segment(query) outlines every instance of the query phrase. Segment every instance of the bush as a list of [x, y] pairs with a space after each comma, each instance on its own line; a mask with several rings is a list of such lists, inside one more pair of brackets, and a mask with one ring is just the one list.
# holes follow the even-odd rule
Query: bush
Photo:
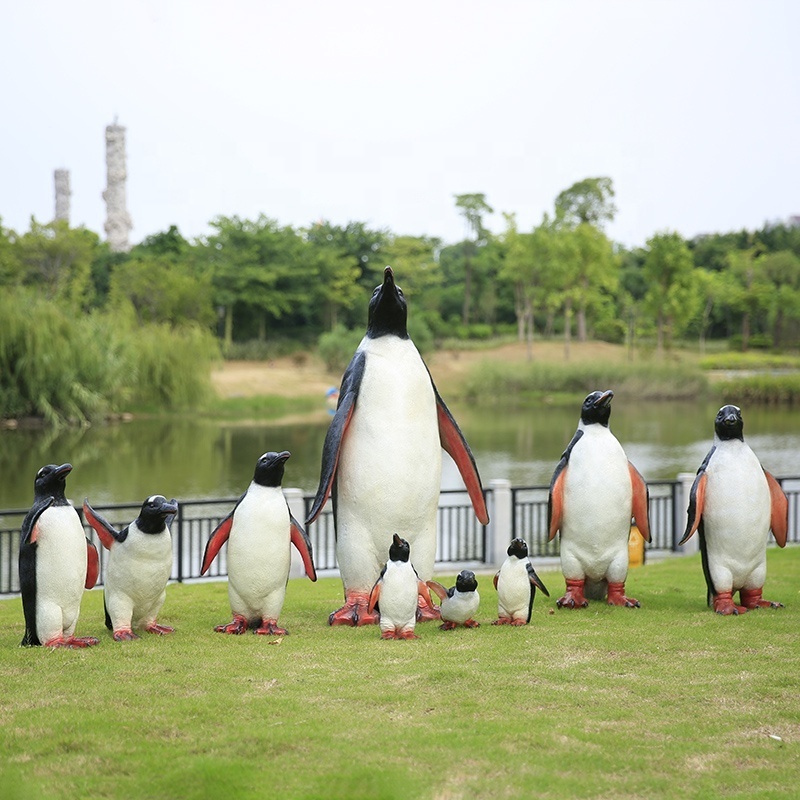
[[319, 355], [328, 370], [332, 372], [343, 372], [349, 363], [363, 336], [363, 332], [347, 329], [341, 325], [337, 325], [332, 331], [322, 334], [319, 338], [317, 347]]

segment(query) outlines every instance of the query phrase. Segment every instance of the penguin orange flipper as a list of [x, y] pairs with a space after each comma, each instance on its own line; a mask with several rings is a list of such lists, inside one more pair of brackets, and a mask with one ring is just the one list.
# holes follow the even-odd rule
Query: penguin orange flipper
[[771, 505], [770, 526], [777, 544], [783, 548], [786, 544], [788, 532], [788, 499], [777, 481], [771, 473], [764, 469], [764, 471], [770, 491]]
[[231, 512], [217, 527], [212, 533], [206, 545], [203, 562], [201, 569], [201, 575], [205, 574], [222, 547], [228, 540], [233, 522], [233, 512]]
[[650, 542], [651, 538], [649, 523], [649, 492], [645, 480], [633, 464], [628, 461], [633, 493], [632, 504], [632, 515], [639, 530], [645, 541]]
[[683, 537], [678, 544], [681, 545], [688, 541], [698, 528], [701, 521], [705, 503], [705, 494], [707, 479], [707, 475], [703, 469], [696, 477], [691, 490], [688, 512], [687, 526]]
[[549, 518], [549, 534], [548, 541], [552, 541], [560, 529], [563, 512], [563, 503], [564, 481], [566, 473], [566, 467], [564, 467], [558, 473], [552, 483], [550, 491], [548, 507]]
[[312, 582], [317, 580], [316, 572], [311, 551], [311, 545], [310, 540], [305, 531], [294, 517], [290, 515], [290, 540], [301, 556], [306, 574]]
[[87, 572], [84, 587], [89, 590], [94, 587], [98, 579], [100, 570], [99, 557], [97, 550], [94, 544], [87, 539], [86, 541], [87, 549]]

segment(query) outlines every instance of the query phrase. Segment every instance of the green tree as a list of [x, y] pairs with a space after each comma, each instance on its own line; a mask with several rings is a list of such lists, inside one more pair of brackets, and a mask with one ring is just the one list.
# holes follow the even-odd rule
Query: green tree
[[555, 200], [556, 220], [558, 224], [565, 224], [571, 226], [576, 226], [582, 223], [587, 223], [601, 229], [607, 221], [613, 221], [617, 209], [613, 202], [615, 194], [611, 177], [586, 178], [574, 184], [559, 194]]
[[666, 341], [670, 341], [677, 328], [691, 317], [693, 311], [692, 302], [691, 276], [694, 267], [691, 252], [682, 237], [678, 233], [667, 232], [653, 235], [646, 243], [646, 252], [643, 268], [648, 287], [644, 300], [644, 308], [656, 319], [657, 343], [657, 351], [661, 355]]
[[472, 305], [473, 283], [473, 274], [480, 245], [489, 235], [483, 225], [483, 215], [494, 213], [492, 207], [486, 202], [485, 195], [481, 193], [455, 195], [455, 204], [465, 220], [468, 232], [467, 238], [462, 245], [464, 257], [464, 296], [462, 314], [462, 324], [466, 326], [470, 324]]
[[800, 320], [800, 259], [792, 250], [780, 250], [762, 256], [760, 265], [766, 278], [774, 285], [771, 308], [773, 346], [779, 348], [789, 343], [787, 339], [791, 338], [795, 344], [797, 340], [797, 327]]
[[23, 267], [20, 261], [16, 241], [17, 237], [15, 232], [2, 226], [2, 218], [0, 218], [0, 285], [7, 286], [21, 283], [23, 275]]

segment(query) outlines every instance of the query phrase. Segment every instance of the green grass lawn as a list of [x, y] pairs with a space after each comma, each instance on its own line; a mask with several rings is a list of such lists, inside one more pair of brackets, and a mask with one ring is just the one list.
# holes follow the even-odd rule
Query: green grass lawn
[[492, 627], [498, 606], [490, 575], [479, 575], [481, 628], [442, 632], [432, 622], [418, 626], [418, 641], [380, 641], [377, 628], [329, 628], [325, 620], [342, 598], [339, 580], [291, 580], [281, 620], [292, 634], [281, 639], [214, 634], [212, 625], [230, 620], [225, 583], [170, 586], [161, 621], [176, 626], [175, 635], [117, 644], [102, 625], [102, 593], [87, 592], [77, 633], [101, 637], [99, 646], [78, 652], [19, 648], [24, 621], [19, 599], [0, 601], [0, 796], [4, 798], [372, 798], [711, 798], [791, 798], [800, 788], [800, 548], [770, 549], [766, 598], [782, 600], [787, 607], [723, 619], [707, 609], [699, 556], [650, 565], [631, 571], [627, 589], [643, 603], [640, 609], [611, 608], [595, 603], [586, 611], [554, 610], [563, 582], [559, 573], [542, 573], [553, 598], [538, 597], [529, 627]]

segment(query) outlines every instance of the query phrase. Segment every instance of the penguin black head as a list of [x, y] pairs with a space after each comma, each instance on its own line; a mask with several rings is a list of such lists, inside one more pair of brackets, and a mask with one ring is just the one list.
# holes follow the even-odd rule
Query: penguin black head
[[393, 534], [393, 541], [389, 551], [389, 557], [391, 561], [408, 562], [410, 557], [410, 547], [407, 541], [403, 539], [396, 534]]
[[34, 483], [34, 493], [36, 498], [49, 496], [53, 496], [55, 504], [62, 504], [66, 503], [65, 492], [66, 478], [73, 468], [71, 464], [66, 463], [59, 466], [55, 465], [48, 465], [44, 466], [37, 472]]
[[371, 338], [376, 338], [386, 335], [395, 335], [403, 339], [408, 338], [407, 327], [407, 305], [401, 289], [395, 284], [392, 268], [387, 266], [384, 271], [384, 279], [382, 284], [374, 289], [369, 305], [367, 336]]
[[269, 487], [280, 487], [284, 472], [285, 463], [292, 454], [288, 451], [280, 452], [268, 452], [264, 454], [259, 458], [254, 472], [253, 481], [257, 484]]
[[507, 556], [515, 556], [520, 559], [528, 558], [528, 547], [526, 542], [520, 538], [514, 538], [511, 542], [507, 550]]
[[177, 501], [173, 499], [168, 501], [163, 495], [153, 495], [145, 500], [136, 521], [137, 528], [144, 533], [151, 534], [161, 533], [168, 523], [168, 519], [176, 514], [178, 509]]
[[598, 423], [608, 428], [611, 409], [610, 405], [614, 395], [613, 391], [607, 390], [605, 391], [595, 391], [589, 394], [584, 400], [581, 411], [581, 421], [586, 425]]
[[463, 570], [458, 574], [456, 581], [456, 590], [462, 593], [471, 592], [477, 590], [477, 581], [474, 572], [467, 570]]
[[735, 439], [743, 440], [743, 421], [740, 408], [734, 405], [725, 405], [719, 411], [715, 419], [715, 432], [719, 439], [723, 441]]

